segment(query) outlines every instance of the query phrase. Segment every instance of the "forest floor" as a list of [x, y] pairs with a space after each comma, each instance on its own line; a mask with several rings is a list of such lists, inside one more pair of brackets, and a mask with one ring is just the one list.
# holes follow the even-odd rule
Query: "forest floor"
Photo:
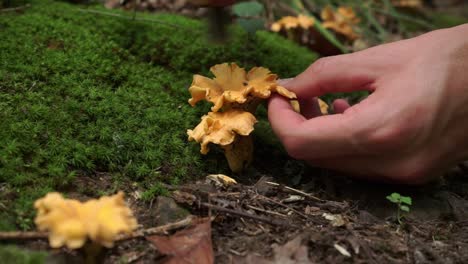
[[[240, 174], [229, 175], [238, 182], [232, 185], [206, 177], [201, 173], [210, 174], [214, 171], [198, 172], [198, 179], [183, 179], [181, 184], [165, 181], [148, 195], [148, 186], [137, 180], [98, 169], [78, 171], [66, 184], [57, 184], [56, 190], [65, 193], [67, 197], [82, 200], [94, 198], [105, 190], [122, 190], [142, 229], [147, 231], [160, 226], [163, 231], [118, 241], [115, 247], [104, 251], [99, 256], [103, 263], [167, 263], [209, 263], [212, 259], [216, 263], [457, 263], [468, 263], [468, 164], [461, 164], [436, 181], [422, 186], [408, 186], [385, 184], [358, 180], [334, 171], [308, 167], [300, 162], [287, 158], [281, 150], [272, 150], [268, 140], [259, 140], [264, 135], [258, 134], [259, 148], [255, 150], [255, 160], [251, 168]], [[0, 229], [0, 263], [42, 263], [84, 263], [84, 252], [65, 249], [51, 249], [45, 236], [38, 234], [36, 238], [27, 239], [21, 231], [12, 239], [1, 238], [7, 234]], [[8, 210], [16, 206], [18, 199], [23, 199], [15, 184], [0, 176], [0, 211], [2, 217], [14, 215]], [[385, 198], [393, 192], [412, 198], [410, 212], [401, 212], [396, 205]], [[31, 231], [30, 213], [25, 213], [25, 219], [18, 220], [22, 213], [14, 212], [16, 228]], [[67, 46], [67, 41], [60, 43], [50, 42], [47, 49], [56, 50]], [[224, 162], [218, 158], [213, 158], [218, 152], [201, 161]], [[158, 168], [158, 175], [171, 171], [164, 168]], [[49, 76], [39, 81], [50, 82]], [[175, 228], [172, 224], [184, 222]], [[190, 158], [185, 163], [195, 162]], [[173, 63], [169, 57], [167, 64]], [[220, 173], [227, 173], [224, 168]]]

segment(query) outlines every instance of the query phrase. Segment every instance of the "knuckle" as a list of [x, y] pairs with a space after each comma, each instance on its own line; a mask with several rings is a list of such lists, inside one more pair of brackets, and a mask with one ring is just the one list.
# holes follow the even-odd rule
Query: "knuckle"
[[416, 131], [409, 126], [399, 122], [389, 124], [375, 128], [376, 127], [369, 127], [363, 130], [359, 131], [355, 138], [358, 138], [361, 146], [370, 151], [380, 153], [394, 150], [399, 149], [404, 149], [410, 146], [413, 140], [416, 135]]
[[314, 74], [318, 74], [321, 72], [322, 72], [326, 71], [327, 67], [328, 69], [332, 63], [333, 59], [333, 57], [323, 57], [325, 58], [321, 58], [314, 62], [309, 68], [310, 71]]

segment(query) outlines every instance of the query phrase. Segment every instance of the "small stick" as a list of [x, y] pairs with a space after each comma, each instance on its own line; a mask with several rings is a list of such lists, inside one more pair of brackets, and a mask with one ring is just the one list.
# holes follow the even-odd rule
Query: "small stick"
[[266, 181], [265, 183], [276, 187], [281, 187], [285, 189], [298, 194], [306, 197], [319, 202], [323, 202], [325, 201], [317, 197], [299, 190], [286, 186], [282, 185], [277, 183], [271, 182]]
[[264, 199], [277, 205], [281, 206], [290, 210], [303, 217], [307, 219], [308, 217], [308, 216], [302, 213], [295, 209], [275, 200], [268, 197], [261, 195], [257, 195], [262, 199]]
[[164, 225], [156, 227], [140, 230], [135, 231], [128, 235], [123, 235], [118, 238], [117, 241], [127, 240], [135, 238], [142, 237], [150, 235], [164, 235], [171, 231], [189, 226], [195, 222], [199, 220], [199, 218], [195, 216], [191, 215], [186, 218], [182, 220]]
[[230, 214], [239, 216], [256, 220], [267, 223], [273, 225], [282, 226], [286, 226], [286, 223], [282, 222], [276, 221], [275, 220], [263, 217], [249, 214], [245, 212], [237, 210], [228, 209], [220, 206], [213, 205], [208, 203], [203, 203], [203, 202], [199, 205], [219, 212], [229, 213]]
[[276, 212], [268, 210], [267, 210], [253, 206], [249, 205], [246, 205], [247, 207], [256, 211], [257, 211], [265, 213], [274, 215], [286, 218], [288, 216], [277, 212]]
[[[195, 216], [189, 216], [182, 220], [164, 225], [156, 227], [140, 230], [135, 231], [130, 234], [126, 235], [122, 235], [117, 238], [116, 241], [121, 241], [151, 235], [161, 235], [166, 234], [170, 231], [186, 227], [190, 225], [199, 220], [199, 218]], [[18, 240], [41, 239], [48, 239], [48, 232], [32, 232], [0, 232], [0, 240]]]
[[12, 8], [8, 8], [0, 9], [1, 12], [6, 12], [19, 11], [27, 8], [30, 7], [30, 4], [27, 4], [25, 5]]
[[20, 240], [39, 239], [46, 239], [49, 235], [45, 232], [37, 232], [33, 231], [29, 232], [15, 231], [11, 232], [0, 232], [0, 241], [3, 240]]

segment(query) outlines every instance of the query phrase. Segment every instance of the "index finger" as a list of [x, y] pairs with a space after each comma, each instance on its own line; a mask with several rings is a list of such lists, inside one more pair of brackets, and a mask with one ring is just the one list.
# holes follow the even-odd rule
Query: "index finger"
[[355, 154], [359, 151], [353, 142], [353, 129], [351, 117], [345, 114], [339, 114], [322, 116], [314, 118], [308, 120], [304, 117], [294, 111], [287, 100], [279, 96], [274, 96], [269, 100], [268, 111], [269, 120], [273, 130], [285, 147], [287, 151], [292, 157], [305, 160], [334, 157], [346, 155]]

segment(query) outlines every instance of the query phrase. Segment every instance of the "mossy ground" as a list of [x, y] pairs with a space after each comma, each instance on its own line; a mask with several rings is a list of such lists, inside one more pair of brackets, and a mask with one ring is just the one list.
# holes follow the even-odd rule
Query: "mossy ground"
[[14, 246], [0, 246], [0, 258], [2, 263], [27, 264], [40, 264], [44, 263], [47, 256], [45, 252], [40, 252], [25, 250], [20, 249]]
[[[312, 53], [270, 33], [260, 32], [253, 36], [236, 27], [230, 28], [231, 38], [228, 43], [220, 45], [210, 43], [205, 37], [205, 25], [201, 22], [178, 16], [141, 14], [134, 20], [85, 12], [88, 7], [44, 0], [31, 2], [31, 6], [22, 12], [7, 12], [0, 14], [0, 206], [0, 230], [32, 229], [32, 201], [48, 192], [72, 188], [77, 177], [103, 172], [111, 174], [118, 187], [119, 179], [127, 179], [140, 185], [151, 195], [161, 190], [158, 183], [165, 182], [173, 184], [212, 172], [228, 172], [223, 157], [206, 158], [199, 155], [199, 146], [187, 141], [186, 130], [195, 126], [209, 105], [193, 108], [186, 103], [189, 96], [187, 89], [194, 73], [207, 74], [212, 65], [224, 62], [236, 62], [247, 69], [255, 65], [267, 67], [282, 77], [293, 76], [303, 70], [317, 57]], [[257, 136], [266, 138], [259, 143], [270, 146], [272, 135], [265, 120], [261, 120]], [[95, 5], [91, 8], [131, 17], [127, 12], [105, 10]]]

